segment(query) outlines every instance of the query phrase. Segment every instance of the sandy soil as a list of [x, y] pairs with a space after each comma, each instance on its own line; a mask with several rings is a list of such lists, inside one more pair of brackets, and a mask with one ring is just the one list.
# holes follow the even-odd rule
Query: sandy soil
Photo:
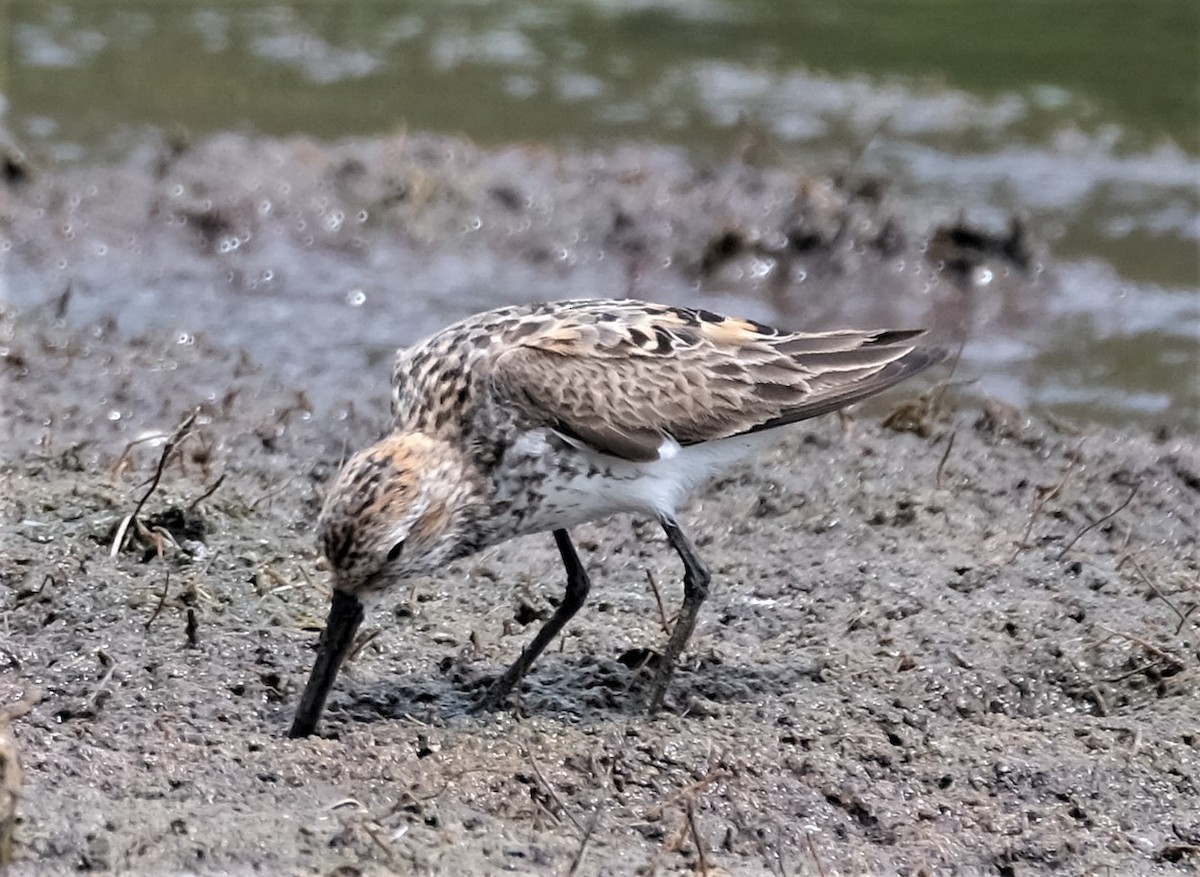
[[[1200, 532], [1200, 444], [1194, 436], [1082, 430], [946, 393], [941, 413], [883, 427], [884, 414], [921, 388], [892, 396], [882, 410], [802, 425], [756, 465], [733, 473], [698, 496], [682, 517], [714, 572], [714, 589], [673, 686], [673, 709], [650, 720], [633, 708], [665, 631], [651, 579], [671, 614], [680, 592], [675, 560], [655, 527], [621, 517], [576, 533], [596, 586], [589, 604], [526, 681], [517, 711], [470, 715], [471, 699], [519, 650], [561, 594], [561, 571], [549, 536], [519, 540], [457, 565], [371, 608], [361, 649], [340, 676], [319, 738], [284, 738], [326, 610], [328, 587], [310, 532], [323, 489], [346, 449], [373, 439], [383, 420], [387, 363], [352, 379], [340, 399], [305, 395], [329, 361], [314, 354], [311, 373], [265, 365], [236, 344], [153, 329], [133, 332], [55, 295], [42, 308], [0, 309], [0, 705], [0, 763], [18, 754], [24, 769], [16, 804], [12, 874], [494, 874], [1176, 874], [1195, 873], [1200, 842], [1197, 537]], [[25, 276], [52, 278], [58, 220], [45, 214], [58, 181], [9, 180], [2, 218]], [[152, 255], [198, 277], [221, 255], [175, 228], [161, 233]], [[133, 538], [113, 557], [115, 532], [148, 491]], [[168, 433], [198, 411], [155, 482]], [[875, 271], [921, 240], [874, 249]], [[142, 194], [122, 196], [143, 208], [159, 183], [147, 161]], [[487, 186], [515, 165], [511, 152], [496, 157]], [[438, 248], [434, 236], [403, 244], [414, 255]]]

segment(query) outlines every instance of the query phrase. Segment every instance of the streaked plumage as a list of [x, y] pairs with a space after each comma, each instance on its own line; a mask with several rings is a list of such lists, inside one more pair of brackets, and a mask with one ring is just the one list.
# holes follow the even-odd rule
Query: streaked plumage
[[915, 344], [921, 330], [853, 330], [789, 334], [758, 323], [695, 310], [630, 301], [580, 300], [495, 310], [470, 317], [399, 353], [395, 364], [392, 433], [350, 459], [330, 489], [318, 525], [320, 544], [334, 571], [334, 602], [315, 666], [292, 729], [293, 736], [312, 732], [338, 667], [363, 614], [361, 598], [517, 535], [553, 530], [568, 573], [568, 597], [514, 666], [493, 685], [484, 704], [495, 707], [586, 597], [589, 581], [567, 535], [567, 528], [624, 510], [652, 515], [660, 522], [685, 566], [685, 602], [649, 699], [657, 708], [707, 590], [708, 574], [675, 521], [676, 510], [693, 488], [774, 438], [771, 429], [831, 411], [872, 395], [942, 360], [943, 351]]

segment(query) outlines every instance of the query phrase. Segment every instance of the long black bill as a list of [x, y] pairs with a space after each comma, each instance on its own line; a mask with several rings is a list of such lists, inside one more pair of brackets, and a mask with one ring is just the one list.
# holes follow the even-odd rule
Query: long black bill
[[341, 664], [353, 641], [357, 630], [364, 618], [364, 605], [356, 597], [335, 589], [325, 629], [320, 639], [317, 657], [295, 715], [289, 734], [291, 738], [304, 737], [313, 733], [324, 707], [327, 697]]

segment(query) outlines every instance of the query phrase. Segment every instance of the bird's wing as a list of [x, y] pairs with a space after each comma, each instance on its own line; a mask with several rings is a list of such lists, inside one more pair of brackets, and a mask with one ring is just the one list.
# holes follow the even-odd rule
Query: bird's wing
[[492, 361], [493, 389], [504, 403], [516, 408], [523, 423], [552, 428], [603, 453], [635, 461], [655, 460], [666, 436], [687, 445], [773, 427], [825, 413], [869, 396], [943, 359], [943, 351], [912, 344], [923, 330], [850, 330], [815, 333], [785, 333], [757, 323], [702, 311], [630, 302], [590, 302], [582, 306], [533, 313], [507, 328]]

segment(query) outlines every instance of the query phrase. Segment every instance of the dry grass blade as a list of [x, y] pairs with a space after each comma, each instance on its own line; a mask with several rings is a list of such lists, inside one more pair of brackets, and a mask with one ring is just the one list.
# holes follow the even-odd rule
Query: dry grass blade
[[147, 489], [129, 516], [122, 520], [110, 550], [110, 556], [115, 557], [120, 552], [131, 524], [140, 523], [138, 517], [146, 502], [158, 487], [164, 470], [171, 457], [181, 442], [187, 438], [199, 413], [199, 409], [195, 409], [186, 415], [165, 442], [154, 474]]
[[1131, 554], [1126, 558], [1133, 566], [1139, 577], [1152, 593], [1164, 602], [1180, 620], [1179, 624], [1175, 630], [1175, 635], [1179, 634], [1186, 623], [1190, 614], [1196, 607], [1192, 606], [1188, 613], [1183, 612], [1152, 582], [1136, 559]]
[[225, 480], [227, 473], [223, 471], [210, 487], [199, 496], [189, 503], [188, 509], [193, 510], [202, 502], [212, 496]]
[[589, 821], [587, 828], [582, 838], [579, 846], [574, 856], [566, 873], [566, 877], [575, 877], [581, 864], [585, 851], [598, 823], [600, 812], [597, 810]]
[[957, 429], [950, 434], [945, 450], [938, 463], [935, 474], [935, 489], [941, 490], [943, 470], [952, 450], [957, 434]]
[[540, 784], [562, 814], [566, 816], [582, 836], [589, 833], [574, 815], [564, 804], [554, 788], [546, 779], [532, 753], [526, 750], [524, 754]]
[[162, 590], [159, 596], [159, 599], [151, 616], [144, 624], [144, 629], [148, 631], [157, 617], [160, 613], [165, 603], [168, 594], [170, 578], [170, 570], [167, 570], [165, 576]]
[[665, 802], [664, 807], [682, 800], [693, 799], [698, 795], [703, 792], [711, 785], [724, 779], [728, 776], [728, 772], [723, 769], [718, 769], [713, 771], [696, 781], [681, 789]]
[[942, 401], [947, 390], [950, 386], [959, 366], [968, 338], [965, 333], [959, 344], [951, 361], [949, 374], [942, 380], [932, 403], [932, 409], [935, 413], [941, 409], [942, 405]]
[[1186, 661], [1175, 654], [1144, 639], [1128, 632], [1115, 630], [1102, 625], [1098, 626], [1108, 634], [1098, 645], [1114, 637], [1123, 639], [1138, 646], [1155, 657], [1162, 662], [1174, 668], [1181, 670], [1187, 667]]
[[1038, 498], [1031, 513], [1022, 537], [1009, 560], [1010, 564], [1016, 561], [1023, 550], [1027, 547], [1029, 538], [1038, 517], [1046, 504], [1060, 494], [1077, 463], [1077, 456], [1072, 456], [1069, 461], [1058, 484]]
[[360, 635], [354, 644], [344, 660], [347, 663], [354, 661], [369, 644], [381, 635], [382, 630], [377, 628], [373, 630], [367, 631]]
[[1110, 512], [1080, 530], [1057, 555], [1056, 560], [1061, 561], [1075, 544], [1087, 533], [1114, 517], [1132, 502], [1142, 483], [1138, 482], [1132, 489], [1128, 497], [1119, 505]]
[[269, 490], [251, 502], [248, 508], [253, 511], [263, 502], [281, 493], [289, 487], [294, 479], [289, 477], [281, 484]]

